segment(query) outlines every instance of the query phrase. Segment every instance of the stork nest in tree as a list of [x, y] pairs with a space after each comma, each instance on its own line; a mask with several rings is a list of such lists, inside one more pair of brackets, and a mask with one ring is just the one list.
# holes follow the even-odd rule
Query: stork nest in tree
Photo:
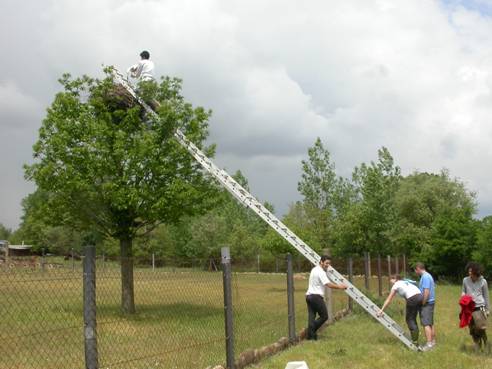
[[111, 89], [109, 89], [104, 97], [105, 101], [108, 105], [117, 109], [128, 109], [133, 107], [138, 103], [136, 99], [120, 84], [114, 84]]
[[[128, 109], [133, 107], [138, 104], [137, 100], [120, 84], [114, 84], [112, 88], [108, 92], [105, 97], [106, 103], [110, 106], [116, 109]], [[157, 100], [153, 99], [149, 101], [145, 101], [150, 107], [154, 111], [161, 105]]]

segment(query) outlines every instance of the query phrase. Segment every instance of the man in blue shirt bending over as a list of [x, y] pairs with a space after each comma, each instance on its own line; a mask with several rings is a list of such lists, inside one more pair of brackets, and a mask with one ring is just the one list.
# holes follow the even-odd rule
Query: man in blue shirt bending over
[[423, 295], [423, 299], [421, 311], [420, 313], [421, 323], [424, 329], [427, 342], [423, 349], [425, 351], [431, 350], [435, 345], [434, 311], [435, 299], [435, 283], [431, 274], [427, 272], [424, 263], [418, 262], [415, 266], [415, 273], [420, 276], [419, 287]]

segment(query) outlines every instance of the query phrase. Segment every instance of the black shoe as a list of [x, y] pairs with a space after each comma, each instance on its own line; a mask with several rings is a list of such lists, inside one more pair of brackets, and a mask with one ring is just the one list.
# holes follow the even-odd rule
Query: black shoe
[[306, 339], [308, 340], [312, 340], [314, 341], [318, 340], [318, 338], [317, 334], [313, 334], [315, 335], [308, 335]]

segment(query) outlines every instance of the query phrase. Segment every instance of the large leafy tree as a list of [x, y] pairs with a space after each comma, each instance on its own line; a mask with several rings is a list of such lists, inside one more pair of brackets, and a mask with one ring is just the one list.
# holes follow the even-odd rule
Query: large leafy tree
[[159, 83], [150, 83], [140, 86], [140, 93], [147, 99], [157, 100], [161, 106], [157, 109], [158, 119], [145, 115], [141, 106], [132, 102], [116, 88], [111, 77], [110, 68], [106, 68], [104, 80], [85, 77], [73, 79], [67, 74], [60, 81], [64, 90], [55, 96], [39, 131], [39, 138], [34, 147], [35, 164], [26, 167], [26, 178], [35, 181], [39, 188], [46, 192], [45, 207], [51, 221], [57, 224], [68, 224], [79, 229], [95, 232], [117, 239], [120, 247], [122, 288], [122, 308], [125, 313], [135, 312], [133, 281], [133, 239], [148, 232], [161, 223], [171, 223], [186, 215], [193, 215], [204, 211], [209, 205], [215, 189], [194, 159], [171, 136], [177, 127], [209, 156], [213, 154], [213, 147], [202, 147], [207, 135], [208, 120], [211, 113], [200, 107], [194, 109], [180, 94], [181, 80], [165, 78]]
[[302, 172], [301, 179], [298, 184], [298, 190], [303, 197], [302, 205], [304, 209], [299, 209], [299, 203], [291, 208], [293, 218], [300, 219], [299, 215], [304, 214], [310, 221], [309, 227], [312, 232], [314, 237], [310, 237], [319, 247], [326, 248], [332, 246], [333, 242], [333, 222], [346, 207], [350, 187], [348, 182], [336, 175], [334, 162], [332, 162], [330, 153], [324, 146], [320, 138], [317, 138], [313, 147], [308, 149], [308, 160], [302, 160]]
[[432, 226], [430, 242], [430, 246], [422, 256], [422, 257], [429, 265], [432, 271], [438, 275], [455, 276], [460, 276], [464, 271], [466, 263], [472, 258], [473, 251], [476, 247], [476, 232], [477, 222], [462, 209], [452, 208], [448, 208], [438, 215]]
[[336, 225], [336, 240], [339, 252], [346, 254], [360, 253], [364, 251], [371, 251], [377, 253], [391, 252], [394, 246], [390, 236], [396, 220], [396, 214], [394, 204], [394, 200], [401, 179], [400, 168], [394, 164], [394, 160], [387, 148], [383, 147], [378, 152], [378, 161], [367, 164], [364, 163], [354, 169], [351, 187], [346, 191], [349, 195], [347, 204], [343, 213], [339, 218]]
[[461, 258], [470, 257], [470, 249], [473, 245], [473, 235], [467, 235], [468, 229], [473, 233], [475, 229], [473, 217], [476, 210], [475, 195], [466, 189], [465, 185], [459, 180], [450, 178], [449, 173], [444, 169], [439, 174], [425, 173], [413, 173], [402, 180], [395, 197], [395, 204], [397, 215], [397, 221], [392, 233], [392, 239], [399, 249], [404, 251], [415, 258], [419, 258], [435, 265], [443, 273], [454, 272], [449, 268], [444, 266], [445, 259], [450, 257], [451, 251], [454, 255], [452, 259], [457, 260]]
[[398, 218], [392, 237], [395, 243], [413, 257], [427, 262], [434, 272], [443, 275], [456, 275], [471, 257], [476, 244], [477, 222], [472, 218], [476, 211], [475, 194], [467, 190], [464, 184], [457, 179], [450, 178], [448, 171], [444, 170], [438, 174], [422, 173], [414, 173], [404, 178], [396, 195], [395, 202]]
[[486, 273], [490, 276], [492, 272], [492, 216], [488, 216], [483, 218], [478, 226], [477, 237], [477, 247], [473, 253], [473, 258], [478, 261], [484, 266]]

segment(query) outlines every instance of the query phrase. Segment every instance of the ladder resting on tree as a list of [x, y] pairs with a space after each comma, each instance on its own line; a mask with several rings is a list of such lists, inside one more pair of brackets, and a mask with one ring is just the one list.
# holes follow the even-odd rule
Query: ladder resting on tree
[[[215, 165], [199, 148], [186, 138], [184, 134], [178, 129], [174, 133], [174, 137], [203, 167], [210, 174], [240, 202], [251, 209], [288, 242], [314, 265], [319, 264], [320, 256], [296, 235], [274, 215], [260, 202], [231, 177], [228, 173]], [[388, 330], [408, 347], [413, 350], [418, 351], [419, 349], [405, 334], [404, 330], [390, 317], [386, 314], [378, 316], [379, 307], [367, 297], [340, 273], [330, 266], [327, 271], [328, 278], [335, 283], [343, 283], [347, 285], [346, 294], [350, 297]], [[157, 113], [144, 101], [138, 95], [122, 74], [115, 69], [113, 74], [116, 83], [120, 85], [144, 108], [146, 112], [152, 116], [157, 116]]]

